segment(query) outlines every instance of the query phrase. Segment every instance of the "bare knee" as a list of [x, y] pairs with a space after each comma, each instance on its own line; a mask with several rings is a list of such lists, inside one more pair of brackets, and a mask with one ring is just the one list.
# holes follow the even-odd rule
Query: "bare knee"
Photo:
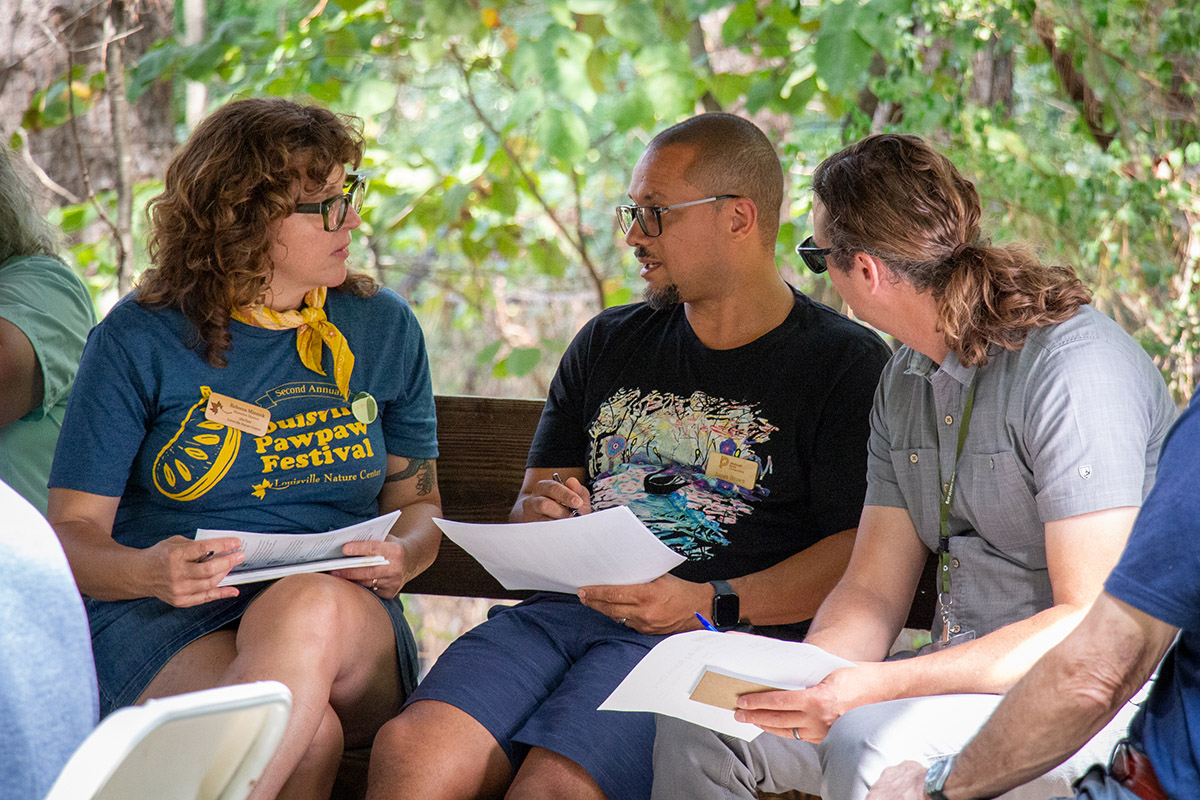
[[318, 573], [295, 575], [283, 579], [263, 592], [248, 608], [241, 627], [252, 626], [261, 620], [268, 623], [275, 634], [298, 637], [312, 647], [321, 647], [337, 641], [340, 624], [349, 613], [358, 607], [352, 602], [350, 593], [360, 591], [356, 585], [332, 576]]
[[507, 757], [495, 739], [480, 723], [458, 708], [438, 701], [427, 700], [414, 703], [381, 728], [374, 741], [368, 779], [368, 800], [399, 800], [403, 798], [500, 798], [511, 780], [512, 769]]
[[505, 796], [505, 800], [605, 800], [606, 796], [592, 777], [582, 766], [562, 755], [542, 748], [533, 748], [523, 763]]

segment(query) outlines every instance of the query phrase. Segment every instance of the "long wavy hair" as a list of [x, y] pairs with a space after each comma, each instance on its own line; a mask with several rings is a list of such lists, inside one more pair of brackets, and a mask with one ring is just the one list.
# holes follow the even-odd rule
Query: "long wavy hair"
[[4, 145], [0, 144], [0, 264], [13, 256], [38, 254], [58, 258], [58, 241], [54, 230], [38, 211], [28, 188], [16, 169], [12, 152]]
[[[150, 227], [148, 250], [153, 267], [141, 275], [136, 299], [145, 305], [175, 307], [193, 324], [210, 365], [225, 367], [224, 351], [230, 346], [230, 311], [262, 300], [274, 274], [270, 256], [274, 224], [295, 212], [299, 190], [312, 190], [325, 185], [334, 167], [360, 165], [363, 147], [360, 119], [277, 98], [253, 98], [233, 101], [208, 116], [173, 157], [166, 171], [164, 192], [151, 200], [147, 210]], [[379, 285], [366, 274], [350, 272], [339, 290], [365, 297], [375, 293]]]
[[1064, 322], [1091, 300], [1091, 294], [1070, 267], [1043, 265], [1029, 248], [1019, 245], [991, 246], [980, 234], [981, 204], [973, 183], [962, 176], [951, 162], [915, 135], [880, 134], [868, 137], [821, 162], [812, 177], [813, 188], [828, 212], [827, 234], [833, 268], [849, 271], [851, 260], [841, 257], [861, 251], [880, 259], [893, 273], [937, 300], [939, 325], [946, 344], [965, 365], [983, 365], [997, 348], [1020, 350], [1030, 329]]

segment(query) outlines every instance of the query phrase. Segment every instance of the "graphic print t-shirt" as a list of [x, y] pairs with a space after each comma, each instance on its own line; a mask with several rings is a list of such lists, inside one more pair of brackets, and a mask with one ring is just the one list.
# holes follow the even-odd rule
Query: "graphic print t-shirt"
[[[357, 419], [334, 383], [330, 350], [323, 350], [324, 376], [306, 368], [298, 357], [295, 331], [270, 331], [230, 321], [231, 345], [227, 368], [212, 368], [197, 347], [194, 331], [177, 310], [145, 308], [130, 297], [121, 301], [91, 333], [64, 422], [49, 484], [105, 496], [121, 496], [113, 538], [130, 547], [147, 547], [172, 535], [192, 536], [197, 527], [272, 532], [307, 532], [333, 529], [375, 516], [388, 453], [414, 458], [436, 458], [436, 424], [428, 365], [420, 329], [408, 305], [390, 290], [367, 299], [330, 291], [325, 312], [347, 339], [356, 358], [348, 397], [367, 391], [379, 407], [375, 419]], [[207, 420], [205, 412], [213, 391], [270, 411], [270, 423], [262, 436]]]
[[890, 351], [874, 333], [797, 292], [794, 307], [784, 323], [755, 341], [733, 350], [710, 350], [694, 335], [682, 305], [656, 312], [643, 303], [606, 310], [588, 323], [576, 336], [558, 367], [526, 466], [533, 468], [584, 466], [595, 510], [626, 504], [663, 541], [689, 560], [672, 571], [681, 578], [699, 581], [737, 577], [770, 567], [825, 537], [857, 525], [865, 489], [868, 417], [875, 386]]

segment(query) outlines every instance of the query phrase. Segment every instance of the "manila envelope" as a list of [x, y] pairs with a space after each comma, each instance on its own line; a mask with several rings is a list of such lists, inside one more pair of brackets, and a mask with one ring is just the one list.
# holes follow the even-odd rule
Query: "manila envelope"
[[777, 690], [781, 688], [744, 679], [706, 669], [689, 698], [689, 699], [717, 707], [733, 710], [737, 710], [737, 698], [744, 694], [756, 692]]

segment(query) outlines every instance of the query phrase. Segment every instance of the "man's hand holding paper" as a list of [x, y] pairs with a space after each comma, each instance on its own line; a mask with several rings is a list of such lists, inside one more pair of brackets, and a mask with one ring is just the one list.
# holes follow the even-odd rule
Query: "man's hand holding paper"
[[712, 601], [712, 589], [711, 585], [685, 581], [668, 573], [648, 583], [633, 585], [595, 585], [581, 587], [578, 594], [584, 604], [645, 634], [666, 634], [701, 629], [694, 612], [698, 608], [708, 608]]
[[[624, 711], [648, 711], [678, 718], [749, 741], [757, 737], [764, 729], [747, 720], [734, 718], [748, 713], [712, 704], [710, 700], [692, 698], [707, 674], [713, 673], [783, 690], [739, 694], [738, 705], [768, 703], [760, 698], [793, 699], [810, 691], [832, 675], [857, 672], [854, 664], [811, 645], [740, 633], [722, 633], [700, 630], [667, 637], [649, 652], [600, 706], [599, 710]], [[773, 731], [791, 737], [790, 723], [788, 728]], [[754, 711], [758, 714], [795, 713], [774, 711]]]
[[870, 680], [870, 663], [853, 669], [836, 669], [814, 686], [804, 689], [748, 693], [739, 697], [735, 720], [758, 726], [768, 733], [787, 738], [797, 738], [816, 743], [823, 740], [832, 725], [842, 714], [867, 701], [857, 698], [861, 684]]

